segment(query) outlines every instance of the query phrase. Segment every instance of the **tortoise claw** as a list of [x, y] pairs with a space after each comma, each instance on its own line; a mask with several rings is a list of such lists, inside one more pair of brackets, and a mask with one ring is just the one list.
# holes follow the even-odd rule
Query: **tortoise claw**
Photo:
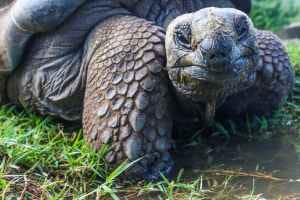
[[170, 155], [167, 159], [152, 166], [146, 171], [144, 175], [144, 179], [148, 181], [158, 181], [162, 179], [164, 177], [168, 179], [170, 179], [173, 177], [174, 167], [174, 162], [171, 157]]

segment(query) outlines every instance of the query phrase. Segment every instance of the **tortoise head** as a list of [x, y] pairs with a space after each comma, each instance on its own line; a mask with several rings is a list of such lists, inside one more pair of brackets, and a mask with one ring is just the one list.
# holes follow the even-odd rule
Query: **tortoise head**
[[167, 70], [172, 83], [176, 90], [177, 94], [189, 99], [197, 103], [205, 103], [207, 105], [207, 118], [213, 117], [216, 104], [228, 96], [251, 86], [254, 82], [256, 78], [256, 68], [258, 60], [258, 49], [256, 44], [255, 29], [251, 21], [247, 15], [239, 10], [228, 8], [217, 8], [211, 7], [200, 10], [194, 13], [182, 15], [175, 19], [169, 26], [167, 30], [166, 39]]

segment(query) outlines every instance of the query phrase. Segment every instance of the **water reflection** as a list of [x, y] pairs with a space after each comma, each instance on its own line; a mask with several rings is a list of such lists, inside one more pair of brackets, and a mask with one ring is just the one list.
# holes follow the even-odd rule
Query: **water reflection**
[[[189, 180], [193, 180], [204, 174], [208, 176], [217, 176], [219, 178], [223, 178], [227, 175], [237, 175], [236, 182], [245, 186], [251, 190], [253, 186], [253, 180], [255, 181], [255, 193], [261, 194], [262, 193], [266, 195], [263, 197], [273, 197], [293, 195], [293, 199], [300, 199], [300, 170], [299, 153], [297, 143], [300, 147], [300, 140], [294, 136], [286, 136], [277, 137], [267, 140], [250, 142], [238, 140], [232, 141], [224, 146], [218, 146], [222, 144], [205, 145], [201, 144], [186, 147], [177, 147], [174, 157], [176, 160], [177, 171], [184, 168], [184, 179]], [[254, 180], [253, 176], [257, 176]]]

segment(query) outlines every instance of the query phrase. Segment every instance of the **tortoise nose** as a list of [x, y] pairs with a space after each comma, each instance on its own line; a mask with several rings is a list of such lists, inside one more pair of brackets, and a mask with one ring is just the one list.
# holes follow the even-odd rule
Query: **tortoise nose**
[[224, 71], [226, 66], [228, 65], [230, 59], [230, 55], [232, 50], [232, 46], [228, 40], [224, 39], [206, 38], [200, 43], [200, 47], [202, 55], [208, 66], [210, 68], [215, 71]]

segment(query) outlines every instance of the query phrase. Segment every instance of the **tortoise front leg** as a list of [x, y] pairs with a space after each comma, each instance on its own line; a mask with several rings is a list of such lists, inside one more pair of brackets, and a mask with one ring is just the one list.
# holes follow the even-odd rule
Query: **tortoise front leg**
[[173, 163], [169, 151], [171, 144], [172, 121], [169, 110], [169, 94], [166, 81], [162, 68], [165, 60], [164, 39], [164, 32], [158, 27], [145, 20], [134, 17], [122, 16], [124, 17], [113, 17], [98, 26], [88, 39], [87, 49], [88, 71], [84, 106], [83, 121], [83, 125], [86, 138], [97, 150], [104, 144], [111, 144], [111, 149], [106, 158], [110, 163], [117, 164], [125, 160], [133, 161], [142, 157], [142, 159], [129, 173], [135, 178], [158, 179], [161, 173], [168, 175], [172, 168]]

